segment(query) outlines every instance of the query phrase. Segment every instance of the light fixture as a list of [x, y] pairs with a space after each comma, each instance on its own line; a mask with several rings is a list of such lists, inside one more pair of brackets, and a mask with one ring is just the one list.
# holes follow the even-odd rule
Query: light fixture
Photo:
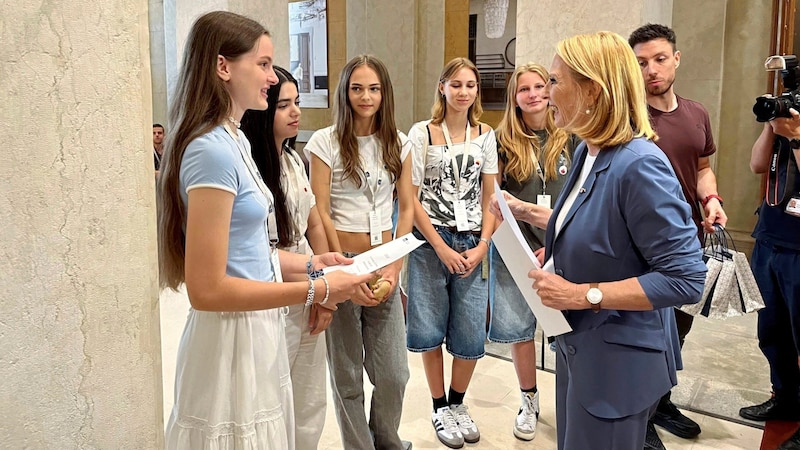
[[508, 12], [508, 0], [485, 0], [484, 7], [484, 19], [486, 36], [489, 38], [499, 38], [503, 36], [505, 29], [505, 25]]

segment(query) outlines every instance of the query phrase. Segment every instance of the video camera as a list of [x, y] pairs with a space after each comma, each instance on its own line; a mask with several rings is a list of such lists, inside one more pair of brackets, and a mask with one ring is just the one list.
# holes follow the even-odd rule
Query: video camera
[[767, 122], [779, 117], [791, 117], [789, 110], [791, 107], [800, 112], [800, 90], [797, 89], [800, 84], [800, 69], [796, 55], [787, 55], [777, 56], [770, 56], [765, 62], [765, 68], [769, 71], [780, 71], [784, 87], [787, 91], [777, 97], [768, 94], [757, 98], [753, 107], [753, 111], [758, 122]]

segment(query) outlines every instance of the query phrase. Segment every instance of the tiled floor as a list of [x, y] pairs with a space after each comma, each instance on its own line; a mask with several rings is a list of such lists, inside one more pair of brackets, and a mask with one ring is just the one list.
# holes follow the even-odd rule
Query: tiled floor
[[[762, 402], [769, 389], [768, 376], [765, 380], [766, 365], [753, 341], [755, 334], [754, 317], [725, 321], [698, 320], [684, 348], [687, 369], [681, 375], [681, 384], [674, 392], [676, 403], [695, 409], [707, 408], [722, 416], [734, 414], [743, 403]], [[554, 374], [540, 370], [538, 377], [542, 413], [536, 438], [530, 442], [518, 441], [510, 431], [519, 403], [519, 393], [512, 363], [506, 360], [503, 346], [491, 346], [489, 350], [497, 355], [484, 357], [478, 364], [466, 401], [473, 418], [481, 429], [482, 437], [478, 444], [467, 444], [464, 448], [499, 449], [555, 449]], [[668, 450], [739, 449], [758, 449], [762, 433], [760, 429], [687, 410], [688, 415], [698, 422], [704, 430], [698, 439], [684, 440], [659, 430]], [[402, 437], [413, 442], [415, 449], [445, 449], [436, 438], [430, 423], [431, 403], [419, 355], [409, 353], [409, 364], [411, 376], [406, 392], [400, 433]], [[161, 297], [162, 346], [164, 381], [164, 416], [166, 421], [172, 405], [175, 357], [189, 302], [183, 294], [164, 292]], [[333, 410], [329, 405], [320, 449], [342, 449], [341, 443]], [[552, 368], [553, 364], [546, 359], [547, 367]]]

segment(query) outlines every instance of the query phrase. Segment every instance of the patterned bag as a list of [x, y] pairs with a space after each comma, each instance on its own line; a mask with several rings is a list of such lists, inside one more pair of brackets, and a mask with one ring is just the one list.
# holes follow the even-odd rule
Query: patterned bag
[[703, 257], [708, 270], [703, 293], [699, 303], [680, 306], [681, 310], [691, 315], [701, 314], [712, 319], [722, 319], [738, 316], [755, 311], [764, 307], [764, 303], [746, 257], [742, 252], [738, 252], [733, 246], [733, 240], [729, 233], [722, 227], [715, 224], [716, 232], [706, 236], [706, 243]]

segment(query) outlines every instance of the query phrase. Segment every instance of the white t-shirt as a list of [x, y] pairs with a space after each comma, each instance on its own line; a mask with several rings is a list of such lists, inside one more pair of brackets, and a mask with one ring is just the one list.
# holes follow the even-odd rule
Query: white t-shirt
[[[380, 214], [381, 231], [392, 230], [392, 217], [394, 183], [381, 158], [382, 150], [375, 135], [357, 137], [362, 171], [360, 188], [350, 179], [344, 181], [344, 167], [340, 153], [340, 147], [333, 125], [319, 130], [313, 134], [304, 148], [305, 154], [310, 161], [310, 154], [316, 155], [324, 163], [331, 168], [330, 215], [336, 229], [347, 232], [369, 232], [369, 213], [374, 209]], [[398, 131], [401, 145], [401, 161], [405, 160], [412, 147], [406, 135]]]
[[[414, 169], [412, 173], [412, 182], [414, 186], [419, 186], [421, 195], [420, 200], [433, 225], [452, 227], [456, 227], [455, 214], [453, 205], [456, 200], [465, 200], [470, 231], [481, 230], [482, 220], [481, 193], [481, 174], [498, 174], [497, 142], [494, 131], [490, 130], [476, 138], [471, 140], [469, 149], [465, 151], [465, 142], [456, 143], [450, 148], [446, 145], [430, 145], [427, 127], [431, 120], [414, 124], [409, 132], [409, 138], [414, 146]], [[456, 166], [461, 170], [460, 183], [457, 191], [452, 160], [455, 156]], [[427, 144], [427, 155], [423, 155], [423, 150]]]
[[287, 208], [297, 234], [292, 236], [293, 244], [289, 247], [283, 249], [291, 252], [303, 254], [311, 254], [312, 252], [305, 236], [308, 224], [308, 219], [310, 211], [316, 204], [304, 166], [298, 154], [291, 150], [284, 148], [280, 158], [281, 171], [280, 176], [280, 183], [286, 198]]

